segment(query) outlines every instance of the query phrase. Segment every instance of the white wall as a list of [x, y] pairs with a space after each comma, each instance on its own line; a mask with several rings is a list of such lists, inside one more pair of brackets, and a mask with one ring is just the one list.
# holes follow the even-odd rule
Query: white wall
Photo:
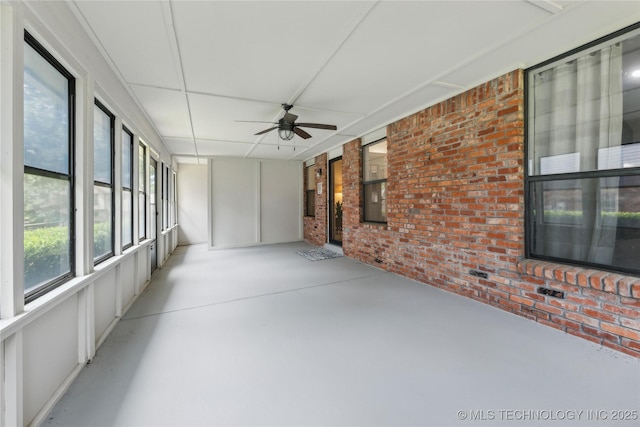
[[222, 248], [285, 242], [302, 240], [302, 162], [274, 161], [228, 158], [209, 159], [209, 183], [210, 187], [209, 202], [209, 248]]
[[207, 165], [187, 164], [183, 163], [178, 165], [177, 181], [178, 209], [178, 244], [185, 245], [203, 243], [207, 243], [208, 223], [207, 205], [208, 195], [208, 182]]

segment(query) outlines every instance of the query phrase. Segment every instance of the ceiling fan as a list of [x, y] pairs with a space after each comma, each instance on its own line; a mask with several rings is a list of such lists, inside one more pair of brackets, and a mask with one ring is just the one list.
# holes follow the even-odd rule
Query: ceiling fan
[[294, 134], [299, 136], [304, 139], [312, 138], [310, 137], [312, 136], [300, 127], [303, 127], [330, 130], [338, 130], [335, 125], [312, 123], [296, 123], [298, 116], [289, 112], [293, 105], [287, 104], [281, 104], [285, 112], [284, 116], [277, 122], [262, 122], [265, 123], [272, 123], [277, 125], [254, 134], [256, 135], [262, 135], [278, 128], [280, 139], [287, 141], [293, 139]]

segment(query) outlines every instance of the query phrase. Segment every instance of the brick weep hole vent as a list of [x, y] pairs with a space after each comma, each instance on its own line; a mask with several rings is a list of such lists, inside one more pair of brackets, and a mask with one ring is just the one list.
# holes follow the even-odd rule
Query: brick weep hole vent
[[[388, 150], [387, 225], [361, 223], [361, 140], [354, 140], [343, 146], [343, 248], [346, 255], [387, 270], [497, 307], [640, 358], [640, 278], [532, 260], [524, 260], [524, 104], [523, 71], [517, 70], [394, 123], [388, 126]], [[541, 286], [565, 292], [564, 300], [535, 292]], [[315, 243], [315, 236], [308, 234], [305, 221], [305, 238]], [[472, 275], [470, 271], [487, 273], [487, 279]], [[316, 200], [325, 205], [327, 200]]]

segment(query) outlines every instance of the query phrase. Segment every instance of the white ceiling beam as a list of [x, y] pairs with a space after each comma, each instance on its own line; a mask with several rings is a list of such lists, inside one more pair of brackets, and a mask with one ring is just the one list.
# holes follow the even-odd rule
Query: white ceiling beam
[[171, 0], [167, 2], [161, 2], [163, 14], [165, 22], [165, 27], [168, 38], [174, 65], [178, 78], [178, 82], [180, 86], [180, 90], [184, 95], [186, 104], [190, 130], [196, 156], [198, 156], [198, 148], [196, 142], [190, 103], [188, 94], [186, 92], [186, 82], [184, 72], [184, 68], [174, 23]]

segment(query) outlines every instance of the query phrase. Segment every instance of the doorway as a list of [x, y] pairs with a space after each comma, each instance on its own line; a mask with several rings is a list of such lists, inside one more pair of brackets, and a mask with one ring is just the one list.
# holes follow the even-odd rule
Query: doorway
[[342, 192], [342, 156], [329, 161], [329, 242], [341, 246], [342, 244], [343, 203]]

